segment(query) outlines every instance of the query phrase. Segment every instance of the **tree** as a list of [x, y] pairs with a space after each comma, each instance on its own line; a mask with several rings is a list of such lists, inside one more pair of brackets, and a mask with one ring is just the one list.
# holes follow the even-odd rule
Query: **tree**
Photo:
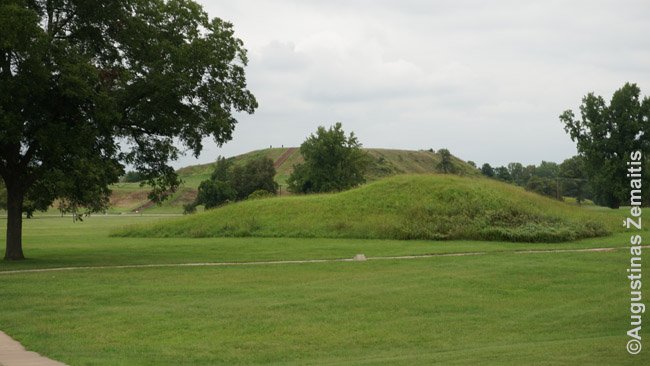
[[468, 159], [467, 164], [476, 169], [477, 169], [477, 166], [475, 162], [470, 160], [469, 161]]
[[562, 196], [558, 197], [558, 192], [557, 181], [554, 179], [537, 176], [532, 176], [529, 180], [526, 186], [526, 190], [530, 191], [546, 196], [554, 198], [561, 199]]
[[493, 168], [492, 167], [489, 163], [486, 163], [482, 165], [481, 170], [482, 174], [488, 177], [494, 177], [495, 173]]
[[521, 186], [525, 186], [529, 177], [526, 177], [525, 170], [522, 164], [517, 162], [513, 162], [508, 164], [507, 169], [514, 184]]
[[521, 186], [525, 187], [528, 182], [532, 177], [536, 175], [536, 166], [531, 164], [532, 165], [528, 165], [523, 168], [523, 176]]
[[168, 162], [178, 157], [181, 147], [198, 156], [202, 148], [202, 139], [210, 134], [219, 145], [231, 139], [236, 120], [233, 112], [253, 113], [257, 106], [254, 96], [247, 90], [244, 69], [248, 59], [242, 41], [234, 37], [232, 25], [217, 18], [211, 20], [198, 4], [190, 0], [122, 0], [118, 1], [76, 0], [5, 0], [0, 3], [0, 142], [0, 173], [6, 185], [8, 201], [7, 237], [5, 260], [24, 259], [21, 239], [22, 213], [47, 208], [56, 198], [66, 206], [91, 212], [104, 210], [108, 206], [109, 185], [118, 181], [127, 163], [144, 176], [145, 182], [152, 186], [151, 198], [159, 202], [180, 184], [177, 175]]
[[499, 180], [506, 182], [512, 182], [512, 177], [507, 167], [502, 166], [494, 169], [494, 177]]
[[210, 209], [221, 205], [230, 201], [234, 201], [237, 197], [237, 193], [229, 181], [213, 180], [207, 180], [200, 183], [197, 196], [195, 207], [199, 204], [203, 204], [206, 209]]
[[361, 148], [361, 146], [353, 132], [346, 136], [341, 123], [337, 123], [328, 129], [322, 126], [318, 127], [316, 134], [311, 134], [301, 146], [300, 150], [305, 162], [294, 166], [294, 170], [288, 180], [288, 189], [293, 192], [300, 193], [306, 193], [340, 191], [351, 188], [365, 182], [364, 175], [370, 163], [370, 158]]
[[559, 172], [563, 195], [575, 197], [578, 204], [584, 201], [584, 200], [588, 194], [588, 177], [585, 170], [585, 162], [583, 157], [579, 156], [575, 156], [565, 160], [559, 165]]
[[139, 172], [135, 171], [127, 171], [121, 179], [122, 182], [129, 183], [135, 183], [140, 182], [144, 180], [144, 177]]
[[232, 159], [227, 159], [220, 157], [218, 159], [210, 179], [203, 181], [199, 186], [197, 197], [194, 203], [185, 207], [185, 213], [193, 213], [198, 205], [203, 205], [207, 209], [214, 208], [231, 201], [235, 201], [247, 199], [252, 194], [259, 191], [263, 191], [270, 195], [274, 195], [277, 193], [278, 185], [274, 180], [276, 172], [272, 160], [266, 157], [262, 157], [248, 161], [244, 166], [235, 166]]
[[448, 149], [441, 149], [437, 152], [440, 157], [440, 161], [437, 166], [438, 170], [446, 174], [451, 173], [455, 173], [457, 170], [453, 163], [453, 159], [452, 155]]
[[279, 186], [274, 179], [276, 172], [273, 161], [269, 158], [263, 157], [257, 159], [253, 159], [243, 166], [235, 166], [232, 170], [230, 180], [232, 186], [237, 193], [236, 200], [243, 200], [256, 191], [263, 190], [274, 195], [276, 194]]
[[539, 177], [553, 179], [558, 178], [560, 170], [558, 163], [552, 162], [542, 161], [539, 166], [535, 167], [534, 175]]
[[[639, 87], [635, 84], [627, 83], [614, 93], [608, 106], [603, 97], [590, 93], [583, 98], [580, 108], [581, 119], [577, 119], [573, 111], [567, 110], [560, 115], [560, 119], [566, 131], [577, 145], [578, 152], [584, 158], [586, 171], [590, 181], [596, 203], [617, 209], [629, 196], [629, 179], [627, 175], [627, 162], [632, 151], [642, 151], [646, 165], [650, 151], [650, 98], [645, 97], [641, 100]], [[650, 173], [646, 171], [643, 178], [647, 182], [650, 177]]]

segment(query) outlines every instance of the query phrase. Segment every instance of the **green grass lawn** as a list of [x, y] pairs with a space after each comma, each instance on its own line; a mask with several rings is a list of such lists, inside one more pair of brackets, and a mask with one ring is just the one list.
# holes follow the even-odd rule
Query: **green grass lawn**
[[[607, 237], [560, 243], [516, 243], [471, 241], [377, 240], [312, 238], [138, 238], [111, 237], [110, 233], [118, 229], [139, 223], [167, 223], [174, 215], [97, 215], [85, 218], [83, 222], [73, 223], [72, 218], [53, 215], [24, 220], [23, 242], [27, 260], [16, 262], [0, 262], [0, 271], [59, 267], [137, 264], [254, 261], [352, 258], [355, 254], [363, 253], [369, 256], [393, 256], [485, 251], [496, 252], [519, 250], [573, 249], [580, 248], [618, 247], [627, 245], [628, 239], [623, 232]], [[611, 220], [618, 222], [622, 212], [610, 211]], [[0, 242], [4, 250], [4, 225], [0, 229]]]
[[[345, 364], [544, 365], [573, 364], [606, 365], [645, 364], [650, 360], [646, 351], [633, 359], [625, 350], [629, 295], [624, 274], [630, 259], [623, 248], [615, 252], [514, 254], [522, 249], [554, 249], [626, 246], [628, 237], [623, 233], [575, 242], [548, 244], [460, 241], [417, 241], [322, 239], [242, 238], [165, 239], [108, 237], [110, 230], [135, 222], [151, 222], [162, 217], [138, 216], [94, 216], [74, 225], [70, 218], [42, 217], [25, 221], [25, 251], [30, 260], [18, 263], [0, 263], [0, 271], [70, 266], [330, 258], [348, 258], [358, 253], [374, 256], [483, 251], [489, 254], [476, 256], [335, 263], [285, 264], [236, 267], [198, 267], [76, 270], [68, 272], [0, 274], [0, 328], [24, 344], [27, 348], [73, 365], [286, 364]], [[608, 211], [616, 222], [622, 211]]]

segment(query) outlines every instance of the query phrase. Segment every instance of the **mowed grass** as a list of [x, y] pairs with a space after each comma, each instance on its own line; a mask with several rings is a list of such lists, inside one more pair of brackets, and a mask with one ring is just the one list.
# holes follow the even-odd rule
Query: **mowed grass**
[[634, 358], [625, 353], [625, 332], [630, 321], [626, 316], [627, 286], [615, 275], [625, 268], [627, 256], [622, 253], [575, 253], [530, 255], [502, 254], [479, 257], [448, 257], [422, 260], [290, 265], [238, 268], [190, 268], [99, 270], [78, 272], [11, 275], [3, 278], [0, 320], [1, 328], [33, 350], [73, 365], [149, 365], [314, 364], [401, 364], [405, 365], [456, 364], [506, 365], [539, 364], [639, 365], [649, 361], [647, 352]]
[[[110, 236], [110, 233], [133, 225], [164, 224], [177, 215], [96, 215], [84, 218], [83, 222], [73, 222], [71, 217], [38, 215], [34, 218], [24, 220], [24, 249], [27, 260], [14, 262], [0, 261], [0, 271], [62, 267], [215, 262], [237, 262], [350, 258], [359, 253], [374, 257], [456, 253], [461, 252], [492, 252], [536, 250], [556, 250], [607, 247], [618, 247], [629, 245], [629, 239], [625, 233], [616, 233], [612, 236], [559, 243], [517, 243], [458, 240], [449, 241], [344, 239], [336, 238], [268, 238], [252, 237], [236, 238], [220, 237], [198, 238], [154, 238]], [[624, 210], [607, 210], [608, 221], [617, 223], [623, 219]], [[5, 226], [0, 226], [0, 255], [4, 250]]]
[[234, 203], [207, 212], [154, 224], [135, 226], [114, 232], [115, 236], [134, 237], [250, 237], [276, 237], [392, 239], [455, 239], [530, 242], [559, 242], [608, 235], [611, 229], [599, 213], [540, 196], [511, 185], [484, 178], [443, 175], [405, 175], [383, 179], [346, 192], [331, 194], [272, 198]]
[[[627, 233], [568, 243], [547, 244], [462, 241], [411, 241], [328, 239], [234, 238], [173, 239], [108, 237], [109, 231], [132, 222], [153, 222], [165, 218], [144, 216], [95, 216], [74, 225], [69, 218], [43, 217], [25, 221], [25, 250], [30, 260], [18, 263], [0, 263], [0, 271], [50, 267], [295, 259], [348, 258], [357, 253], [373, 256], [484, 251], [485, 255], [338, 263], [281, 264], [233, 267], [191, 267], [115, 269], [85, 269], [61, 272], [0, 274], [0, 329], [23, 343], [27, 348], [72, 365], [161, 365], [302, 364], [503, 365], [537, 364], [637, 365], [649, 362], [646, 352], [634, 358], [625, 352], [629, 299], [628, 284], [624, 277], [629, 262]], [[616, 252], [547, 253], [523, 254], [516, 250], [618, 247]], [[624, 211], [607, 211], [608, 217], [618, 224]]]

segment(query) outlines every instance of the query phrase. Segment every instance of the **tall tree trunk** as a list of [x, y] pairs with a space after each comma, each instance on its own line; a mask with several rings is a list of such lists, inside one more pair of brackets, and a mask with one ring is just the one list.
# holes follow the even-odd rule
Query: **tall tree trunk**
[[5, 260], [21, 260], [25, 259], [23, 254], [22, 245], [22, 214], [24, 195], [21, 188], [14, 185], [7, 185], [7, 220], [6, 243]]

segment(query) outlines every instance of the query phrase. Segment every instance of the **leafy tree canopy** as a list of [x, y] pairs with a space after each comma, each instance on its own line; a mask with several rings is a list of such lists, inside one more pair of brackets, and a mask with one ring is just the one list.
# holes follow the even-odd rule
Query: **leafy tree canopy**
[[263, 190], [274, 195], [276, 194], [279, 186], [274, 179], [276, 172], [273, 162], [270, 158], [262, 157], [263, 158], [254, 159], [250, 161], [243, 166], [236, 166], [232, 169], [230, 181], [237, 193], [237, 200], [243, 200], [256, 191]]
[[144, 179], [143, 175], [136, 171], [127, 171], [121, 179], [122, 182], [129, 183], [135, 183], [143, 181]]
[[558, 184], [556, 180], [550, 178], [539, 176], [532, 176], [529, 180], [525, 188], [530, 191], [553, 198], [557, 198], [561, 199], [562, 198], [557, 196], [560, 194]]
[[484, 174], [505, 182], [512, 183], [519, 186], [524, 187], [528, 190], [551, 197], [560, 199], [564, 196], [575, 197], [578, 203], [592, 197], [589, 181], [585, 173], [584, 164], [584, 158], [580, 156], [576, 156], [565, 160], [561, 165], [553, 162], [542, 161], [538, 166], [532, 165], [524, 166], [520, 163], [516, 162], [509, 163], [507, 166], [503, 166], [492, 168], [489, 164], [485, 164], [483, 168]]
[[506, 182], [512, 182], [512, 177], [507, 167], [502, 166], [494, 169], [494, 177], [499, 180]]
[[[584, 158], [586, 172], [592, 184], [594, 198], [597, 203], [614, 208], [618, 207], [629, 198], [629, 178], [627, 178], [627, 161], [633, 151], [642, 151], [646, 162], [650, 153], [650, 97], [641, 98], [639, 87], [635, 84], [626, 83], [623, 87], [616, 91], [608, 104], [603, 97], [590, 93], [583, 98], [580, 108], [580, 118], [576, 118], [574, 111], [568, 110], [560, 115], [560, 119], [572, 140], [576, 142], [578, 151]], [[645, 178], [646, 182], [650, 177], [649, 172], [645, 171]]]
[[202, 138], [211, 135], [219, 145], [230, 140], [236, 121], [233, 112], [253, 113], [257, 106], [254, 96], [247, 89], [244, 68], [248, 60], [242, 41], [235, 38], [232, 25], [217, 18], [210, 19], [201, 6], [190, 0], [5, 0], [0, 3], [0, 173], [6, 185], [8, 194], [7, 248], [5, 259], [22, 259], [21, 212], [47, 208], [57, 198], [71, 207], [82, 207], [90, 211], [104, 210], [108, 204], [109, 184], [117, 182], [127, 163], [135, 168], [152, 187], [151, 198], [158, 201], [179, 184], [178, 178], [168, 162], [178, 157], [181, 147], [198, 156], [202, 148]]
[[316, 134], [311, 134], [299, 148], [305, 162], [294, 166], [294, 170], [288, 180], [288, 190], [297, 193], [307, 193], [341, 191], [354, 187], [365, 182], [364, 175], [371, 161], [367, 153], [362, 150], [361, 145], [352, 131], [347, 137], [340, 122], [327, 129], [322, 126], [318, 127]]
[[440, 157], [440, 161], [437, 167], [441, 172], [446, 174], [451, 173], [456, 173], [457, 169], [453, 162], [453, 158], [452, 155], [448, 149], [441, 149], [437, 152]]
[[481, 168], [481, 170], [482, 174], [488, 177], [494, 177], [495, 173], [493, 168], [492, 167], [489, 163], [484, 163]]
[[559, 165], [559, 173], [563, 195], [575, 197], [577, 202], [580, 203], [584, 201], [586, 197], [591, 196], [590, 190], [591, 191], [586, 170], [584, 157], [580, 156], [575, 156], [565, 160]]
[[198, 205], [203, 205], [207, 209], [216, 207], [232, 201], [244, 200], [252, 196], [254, 197], [269, 196], [277, 194], [278, 186], [274, 179], [276, 172], [272, 160], [266, 157], [262, 157], [248, 161], [244, 166], [235, 166], [232, 160], [220, 157], [209, 180], [204, 181], [200, 184], [196, 201], [185, 208], [186, 213], [193, 212]]

